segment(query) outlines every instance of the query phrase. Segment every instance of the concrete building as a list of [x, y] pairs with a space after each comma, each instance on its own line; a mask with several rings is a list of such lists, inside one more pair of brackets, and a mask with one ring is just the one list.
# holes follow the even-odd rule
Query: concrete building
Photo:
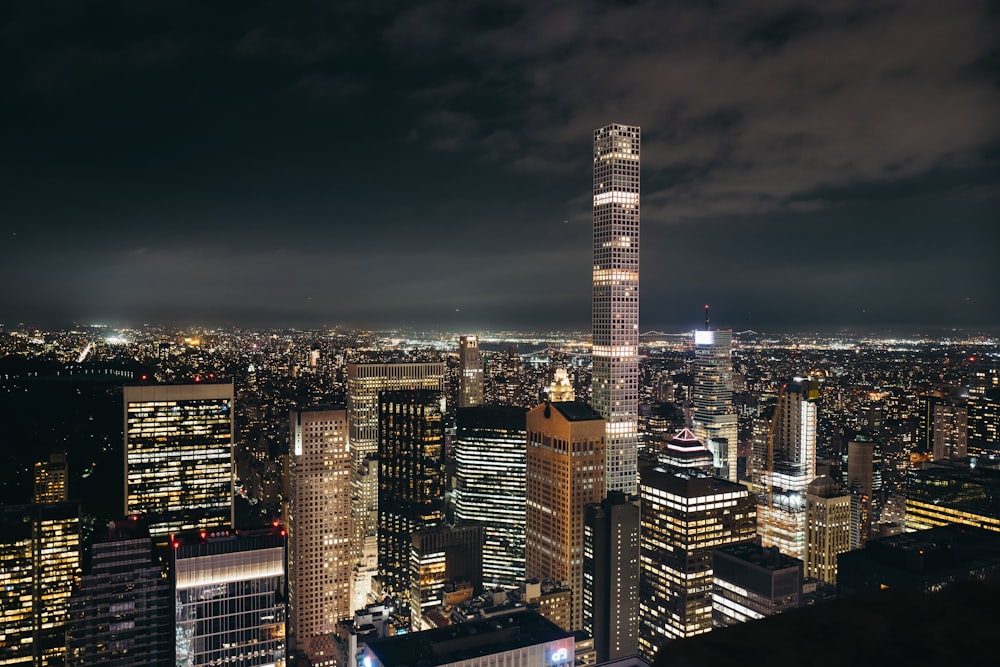
[[483, 404], [484, 398], [484, 371], [479, 351], [478, 336], [461, 335], [459, 341], [459, 369], [458, 408], [465, 408], [476, 407]]
[[805, 577], [822, 581], [831, 584], [836, 584], [837, 574], [837, 558], [839, 554], [850, 550], [852, 503], [852, 495], [845, 492], [828, 476], [824, 475], [816, 478], [807, 488], [806, 503], [806, 528]]
[[753, 543], [743, 543], [722, 547], [715, 551], [713, 557], [713, 627], [724, 627], [767, 617], [799, 607], [802, 595], [803, 574], [804, 568], [802, 561], [782, 554], [774, 547], [765, 548]]

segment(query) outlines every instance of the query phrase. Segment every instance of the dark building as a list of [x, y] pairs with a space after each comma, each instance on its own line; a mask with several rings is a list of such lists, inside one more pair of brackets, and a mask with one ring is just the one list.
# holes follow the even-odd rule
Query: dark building
[[764, 547], [754, 543], [742, 543], [717, 549], [713, 556], [713, 626], [724, 627], [781, 613], [800, 606], [804, 566], [801, 560], [784, 555], [775, 547]]
[[1000, 455], [1000, 390], [993, 388], [981, 394], [970, 395], [967, 405], [968, 411], [968, 442], [969, 452], [983, 456], [993, 456]]
[[440, 524], [444, 517], [445, 461], [443, 418], [441, 407], [441, 392], [427, 389], [381, 391], [378, 398], [379, 440], [378, 549], [378, 574], [383, 595], [395, 601], [395, 628], [410, 628], [410, 558], [413, 532]]
[[975, 526], [1000, 532], [1000, 470], [973, 463], [971, 459], [938, 461], [921, 469], [910, 471], [907, 479], [905, 520], [906, 530], [919, 530], [951, 523]]
[[446, 588], [449, 584], [462, 583], [468, 585], [473, 595], [481, 592], [483, 573], [483, 527], [478, 525], [460, 526], [441, 525], [434, 527], [419, 529], [413, 533], [410, 560], [410, 587], [409, 602], [411, 609], [411, 629], [416, 630], [426, 629], [430, 626], [421, 622], [425, 613], [444, 604]]
[[113, 521], [90, 548], [90, 571], [82, 577], [70, 600], [70, 616], [66, 636], [67, 652], [66, 667], [81, 667], [93, 665], [122, 666], [164, 666], [174, 664], [174, 609], [171, 588], [162, 566], [154, 561], [153, 545], [146, 525], [134, 519]]
[[987, 580], [1000, 573], [1000, 534], [969, 526], [950, 524], [909, 533], [870, 540], [864, 549], [841, 554], [838, 558], [838, 598], [886, 589], [904, 589], [925, 592], [938, 591], [955, 582]]
[[586, 505], [584, 512], [583, 578], [583, 629], [592, 635], [598, 663], [638, 654], [639, 598], [639, 525], [640, 514], [638, 498], [612, 490], [602, 502]]
[[548, 667], [573, 667], [575, 654], [573, 636], [539, 614], [530, 610], [514, 614], [371, 641], [366, 644], [359, 664], [369, 667], [394, 667], [404, 665], [420, 665], [428, 667], [443, 667], [447, 665], [466, 667], [486, 667], [490, 665], [544, 665]]

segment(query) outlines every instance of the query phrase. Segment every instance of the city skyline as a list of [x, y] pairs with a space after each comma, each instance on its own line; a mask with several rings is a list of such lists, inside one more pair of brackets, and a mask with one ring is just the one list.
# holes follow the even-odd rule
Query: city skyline
[[752, 7], [584, 3], [350, 4], [296, 8], [261, 2], [237, 7], [143, 6], [117, 9], [68, 3], [52, 12], [27, 4], [10, 10], [4, 37], [14, 65], [0, 131], [2, 185], [0, 279], [0, 322], [52, 326], [80, 322], [389, 327], [403, 324], [460, 331], [532, 327], [585, 329], [589, 323], [590, 139], [594, 128], [621, 121], [644, 128], [644, 283], [640, 331], [696, 328], [700, 304], [711, 303], [720, 326], [760, 330], [1000, 327], [1000, 271], [990, 255], [1000, 240], [994, 222], [1000, 209], [995, 33], [997, 16], [981, 3], [866, 6], [772, 2]]

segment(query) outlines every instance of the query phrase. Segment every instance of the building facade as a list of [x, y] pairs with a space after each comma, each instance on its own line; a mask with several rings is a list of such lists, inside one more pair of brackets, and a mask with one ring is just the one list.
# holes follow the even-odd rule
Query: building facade
[[638, 653], [639, 603], [639, 502], [637, 497], [613, 491], [602, 502], [585, 506], [584, 525], [582, 629], [592, 636], [597, 662], [615, 660]]
[[125, 434], [125, 516], [144, 516], [154, 541], [164, 543], [171, 533], [232, 526], [234, 514], [234, 496], [233, 489], [234, 403], [232, 383], [175, 385], [124, 386]]
[[410, 567], [412, 536], [418, 530], [439, 525], [444, 519], [445, 461], [442, 395], [439, 391], [417, 389], [413, 390], [389, 390], [380, 392], [378, 401], [379, 429], [378, 574], [383, 594], [396, 602], [395, 623], [397, 629], [408, 629], [411, 625], [409, 598], [411, 590]]
[[713, 555], [713, 627], [725, 627], [763, 618], [800, 607], [804, 570], [802, 561], [782, 554], [774, 547], [765, 548], [753, 543], [743, 543], [721, 547]]
[[613, 123], [594, 132], [593, 213], [593, 304], [592, 311], [593, 407], [606, 421], [606, 488], [635, 495], [637, 482], [638, 426], [639, 263], [640, 253], [640, 127]]
[[280, 525], [264, 529], [236, 531], [228, 528], [174, 535], [171, 545], [171, 575], [174, 596], [175, 632], [175, 664], [180, 667], [238, 664], [247, 667], [284, 666], [286, 662], [287, 587], [286, 582], [286, 532]]
[[337, 622], [351, 616], [350, 584], [353, 564], [350, 551], [350, 514], [352, 461], [347, 439], [348, 427], [346, 410], [340, 407], [292, 410], [290, 417], [289, 494], [289, 633], [294, 636], [295, 648], [304, 652], [316, 667], [334, 664], [335, 657], [329, 638], [335, 631]]
[[470, 596], [482, 591], [483, 553], [483, 527], [479, 525], [456, 526], [440, 525], [434, 527], [418, 529], [412, 534], [410, 560], [410, 593], [408, 597], [412, 631], [425, 630], [435, 626], [426, 619], [427, 613], [443, 606], [446, 600], [448, 588], [463, 587], [469, 588]]
[[835, 585], [837, 577], [837, 558], [839, 554], [850, 550], [851, 536], [852, 496], [842, 490], [830, 477], [824, 475], [816, 478], [807, 488], [806, 501], [806, 523], [805, 576]]
[[1000, 531], [1000, 470], [971, 464], [970, 460], [947, 460], [908, 472], [905, 496], [905, 531], [917, 531], [948, 524], [957, 524], [977, 527], [993, 531]]
[[732, 331], [696, 330], [694, 334], [694, 350], [692, 403], [693, 431], [712, 453], [716, 475], [737, 482], [738, 427], [732, 396]]
[[524, 581], [525, 543], [525, 510], [526, 410], [515, 406], [459, 408], [456, 417], [456, 487], [454, 491], [454, 513], [457, 524], [477, 523], [483, 526], [484, 534], [483, 554], [483, 582], [490, 586], [514, 587]]
[[484, 371], [479, 351], [478, 336], [461, 335], [459, 341], [459, 371], [458, 408], [468, 408], [482, 405], [484, 400]]
[[604, 469], [606, 432], [604, 419], [586, 404], [579, 402], [542, 403], [527, 413], [526, 496], [526, 522], [525, 571], [527, 579], [565, 581], [573, 593], [569, 631], [580, 629], [582, 622], [584, 509], [586, 505], [600, 501], [605, 495]]
[[639, 595], [640, 605], [639, 648], [640, 656], [651, 662], [660, 646], [670, 640], [686, 638], [711, 631], [713, 610], [712, 589], [713, 571], [712, 550], [725, 545], [753, 540], [756, 534], [756, 505], [747, 488], [692, 468], [678, 468], [662, 465], [643, 467], [641, 484], [640, 583]]

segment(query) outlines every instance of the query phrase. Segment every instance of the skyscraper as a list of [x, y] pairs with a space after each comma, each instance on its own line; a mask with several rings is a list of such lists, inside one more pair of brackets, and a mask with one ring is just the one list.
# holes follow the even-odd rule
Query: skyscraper
[[[366, 600], [369, 592], [370, 580], [368, 576], [366, 544], [371, 544], [370, 538], [378, 535], [378, 518], [379, 480], [376, 467], [372, 463], [378, 456], [379, 430], [379, 392], [385, 390], [408, 389], [426, 389], [444, 392], [445, 364], [440, 362], [415, 363], [411, 362], [369, 363], [349, 363], [347, 388], [350, 449], [354, 467], [351, 503], [351, 561], [360, 569], [352, 581], [351, 599], [356, 602]], [[366, 590], [355, 590], [358, 584]]]
[[62, 502], [68, 500], [68, 466], [65, 452], [57, 452], [50, 455], [48, 461], [36, 461], [35, 465], [34, 486], [34, 503], [43, 503]]
[[932, 452], [934, 460], [961, 458], [967, 456], [968, 432], [968, 414], [966, 406], [947, 403], [934, 405], [933, 420], [933, 445]]
[[526, 410], [512, 405], [493, 407], [458, 408], [456, 420], [456, 487], [454, 493], [455, 521], [460, 524], [476, 522], [483, 526], [484, 532], [482, 579], [486, 585], [512, 587], [524, 582], [525, 536], [525, 502]]
[[80, 584], [72, 593], [69, 608], [70, 618], [66, 634], [67, 654], [66, 667], [85, 667], [101, 665], [107, 667], [159, 667], [174, 663], [174, 627], [172, 590], [161, 565], [155, 562], [151, 539], [144, 523], [133, 518], [110, 522], [90, 547], [91, 572], [81, 577]]
[[593, 253], [593, 304], [592, 308], [593, 366], [592, 388], [594, 409], [606, 420], [607, 440], [606, 486], [608, 490], [619, 490], [629, 494], [636, 494], [638, 439], [638, 354], [639, 330], [640, 127], [613, 123], [594, 132]]
[[289, 459], [290, 471], [289, 546], [290, 632], [295, 638], [296, 648], [304, 651], [316, 667], [333, 663], [334, 657], [329, 637], [335, 631], [337, 622], [351, 616], [350, 599], [350, 584], [352, 565], [350, 550], [350, 501], [352, 462], [347, 440], [347, 410], [331, 407], [292, 411], [290, 421], [291, 449]]
[[713, 608], [712, 591], [713, 571], [712, 550], [724, 545], [748, 541], [755, 537], [756, 516], [754, 500], [745, 487], [711, 475], [694, 468], [682, 468], [662, 464], [643, 468], [641, 484], [641, 544], [639, 653], [647, 660], [652, 661], [658, 648], [668, 640], [690, 637], [711, 631]]
[[867, 541], [872, 535], [872, 528], [875, 522], [875, 485], [874, 481], [875, 443], [869, 438], [859, 435], [848, 444], [848, 461], [846, 483], [851, 495], [850, 549], [859, 549], [864, 547]]
[[419, 529], [412, 533], [410, 559], [410, 590], [408, 603], [410, 607], [411, 627], [414, 631], [425, 630], [435, 626], [431, 623], [426, 622], [425, 615], [429, 611], [440, 607], [445, 602], [446, 588], [449, 584], [465, 584], [469, 590], [469, 597], [480, 592], [482, 588], [483, 556], [483, 527], [479, 525], [457, 526], [442, 524]]
[[480, 356], [477, 336], [461, 335], [459, 342], [459, 377], [458, 408], [475, 407], [483, 404], [484, 397], [484, 371]]
[[592, 635], [598, 663], [638, 654], [639, 602], [639, 522], [640, 514], [638, 498], [613, 491], [603, 501], [585, 506], [583, 566], [583, 596], [582, 629]]
[[124, 387], [125, 434], [125, 516], [139, 515], [146, 517], [152, 538], [163, 543], [170, 533], [232, 525], [234, 510], [233, 480], [233, 383], [200, 383], [183, 385], [129, 386]]
[[812, 481], [807, 487], [806, 504], [806, 543], [804, 564], [806, 577], [823, 581], [835, 585], [837, 578], [837, 555], [850, 550], [851, 522], [851, 496], [840, 489], [834, 480], [824, 474]]
[[80, 568], [81, 554], [80, 505], [74, 502], [56, 502], [44, 504], [0, 506], [0, 635], [0, 665], [64, 666], [65, 662], [65, 637], [71, 591]]
[[237, 531], [227, 529], [177, 534], [172, 539], [171, 576], [174, 590], [175, 638], [176, 666], [181, 667], [238, 664], [245, 667], [284, 666], [287, 655], [285, 630], [287, 613], [286, 596], [286, 531], [277, 525], [269, 528]]
[[438, 525], [444, 518], [445, 463], [443, 417], [441, 406], [442, 392], [424, 389], [388, 390], [380, 392], [378, 400], [379, 436], [378, 569], [382, 592], [396, 602], [394, 621], [396, 629], [408, 629], [411, 624], [409, 599], [411, 590], [410, 567], [412, 536], [417, 530]]
[[782, 553], [803, 560], [805, 553], [805, 498], [807, 485], [815, 478], [816, 456], [817, 410], [818, 384], [814, 381], [796, 378], [782, 386], [767, 437], [767, 451], [763, 469], [759, 474], [758, 516], [757, 523], [763, 546], [777, 546]]
[[694, 334], [694, 349], [692, 407], [693, 431], [712, 453], [716, 475], [737, 482], [738, 427], [732, 397], [732, 362], [731, 357], [732, 331], [696, 330]]
[[604, 495], [605, 434], [605, 420], [586, 404], [579, 402], [546, 403], [532, 409], [527, 415], [526, 498], [526, 551], [525, 574], [528, 579], [549, 579], [568, 583], [573, 594], [569, 631], [581, 629], [582, 621], [584, 507], [588, 504], [599, 502]]

